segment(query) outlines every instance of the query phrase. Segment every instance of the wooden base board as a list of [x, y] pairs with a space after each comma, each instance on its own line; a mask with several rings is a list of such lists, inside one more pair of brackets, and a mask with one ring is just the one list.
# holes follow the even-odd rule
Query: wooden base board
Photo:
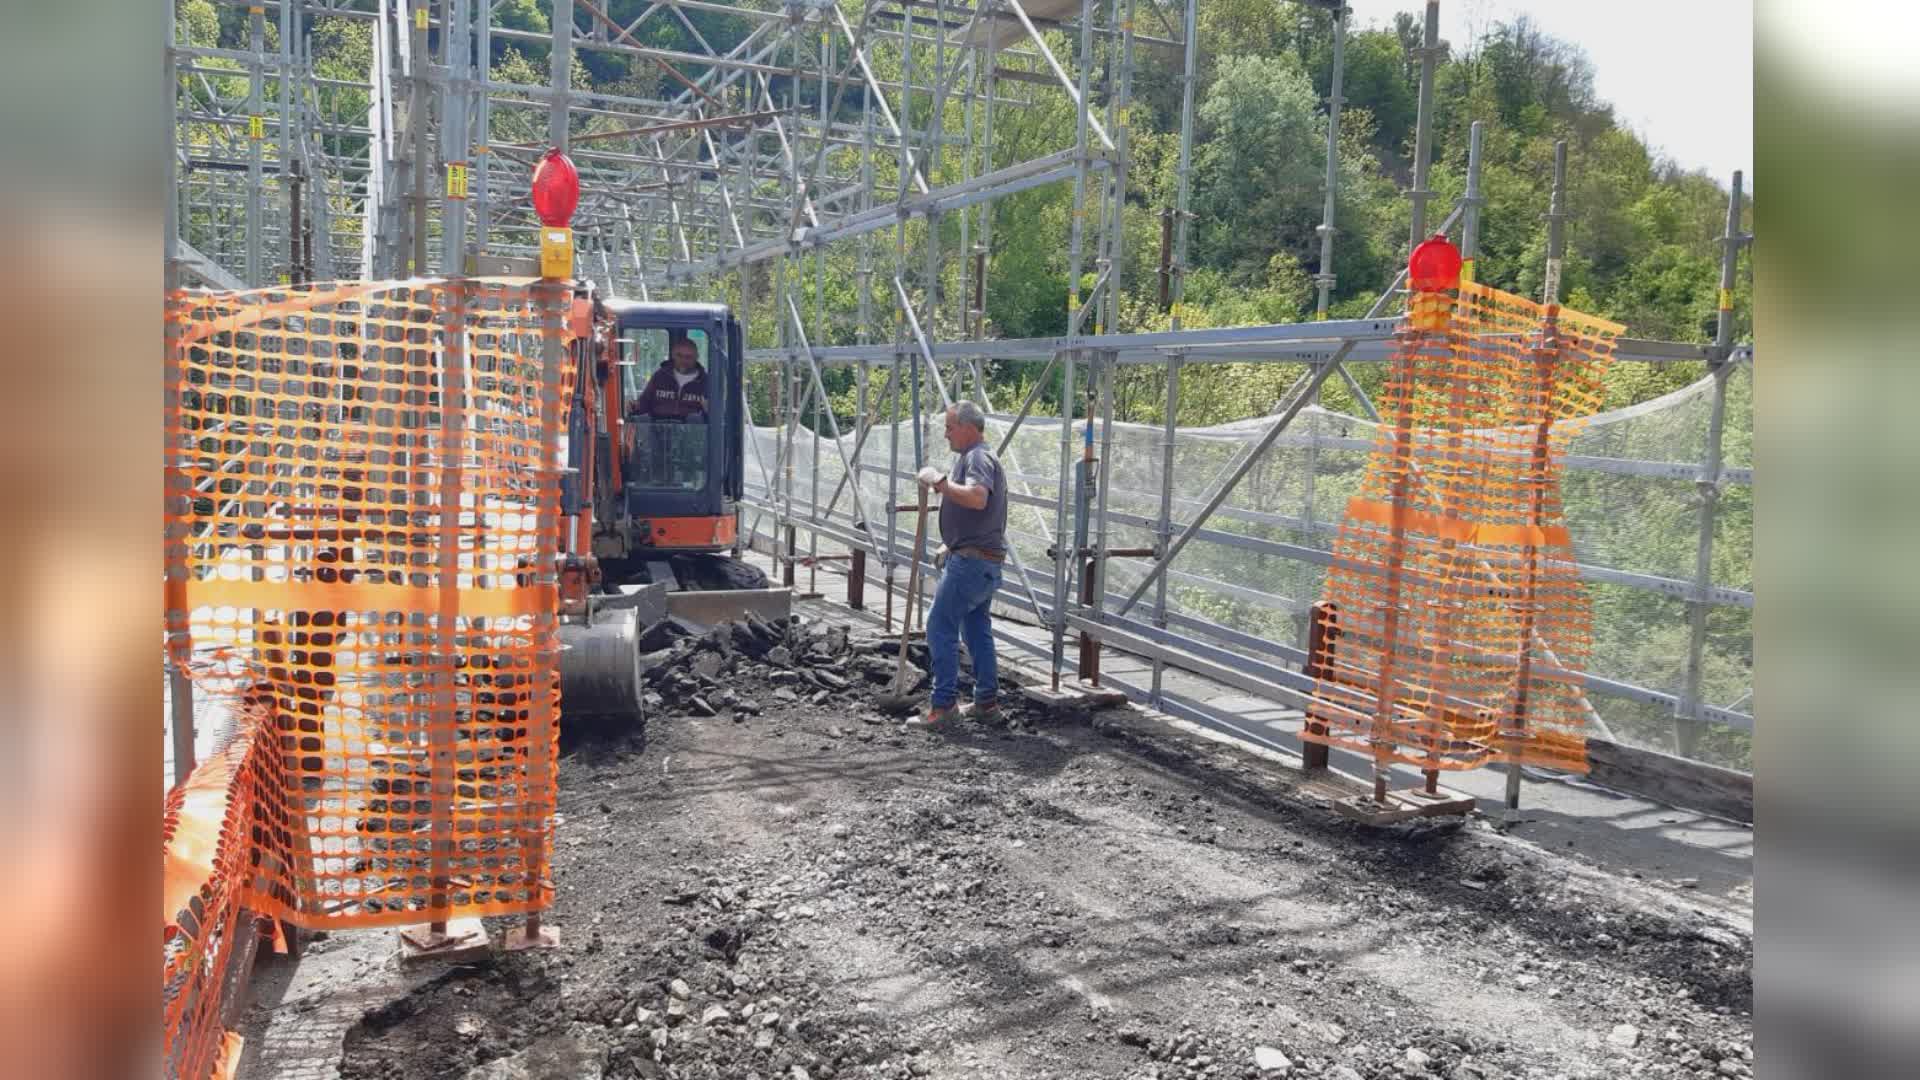
[[1063, 683], [1057, 692], [1046, 685], [1023, 686], [1020, 693], [1029, 701], [1051, 711], [1088, 710], [1104, 708], [1126, 703], [1127, 697], [1119, 691], [1096, 686], [1083, 681]]
[[444, 933], [435, 933], [429, 923], [402, 928], [398, 933], [401, 961], [406, 962], [429, 960], [468, 960], [487, 955], [491, 950], [491, 940], [481, 920], [475, 916], [449, 920]]
[[1388, 792], [1386, 803], [1375, 802], [1370, 792], [1348, 796], [1334, 801], [1333, 808], [1342, 816], [1365, 824], [1385, 825], [1417, 818], [1453, 815], [1464, 816], [1472, 812], [1477, 802], [1472, 796], [1443, 787], [1433, 794], [1420, 789], [1405, 789]]

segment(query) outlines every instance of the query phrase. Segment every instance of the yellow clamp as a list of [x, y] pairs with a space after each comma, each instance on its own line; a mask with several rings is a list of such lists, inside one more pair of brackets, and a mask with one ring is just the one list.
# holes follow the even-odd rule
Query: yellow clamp
[[263, 5], [250, 5], [247, 10], [250, 15], [265, 15], [265, 9]]

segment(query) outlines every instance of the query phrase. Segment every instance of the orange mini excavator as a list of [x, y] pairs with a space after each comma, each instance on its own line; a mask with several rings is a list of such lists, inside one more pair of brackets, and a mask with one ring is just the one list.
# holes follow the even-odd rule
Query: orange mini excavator
[[751, 612], [767, 620], [789, 615], [792, 590], [769, 588], [765, 574], [740, 559], [737, 509], [744, 490], [744, 339], [740, 322], [724, 304], [642, 302], [598, 296], [590, 283], [575, 285], [569, 360], [576, 368], [561, 505], [567, 520], [560, 588], [563, 705], [570, 714], [623, 714], [639, 712], [642, 634], [657, 620], [672, 614], [692, 623], [709, 624]]

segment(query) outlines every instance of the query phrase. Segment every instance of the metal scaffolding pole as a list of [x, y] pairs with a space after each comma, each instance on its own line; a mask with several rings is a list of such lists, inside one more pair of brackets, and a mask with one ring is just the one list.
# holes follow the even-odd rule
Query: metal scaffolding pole
[[1741, 229], [1744, 173], [1733, 173], [1722, 245], [1714, 355], [1709, 366], [1713, 380], [1710, 417], [1703, 462], [1695, 484], [1700, 497], [1699, 526], [1692, 594], [1688, 600], [1689, 643], [1682, 688], [1675, 714], [1674, 733], [1677, 752], [1685, 758], [1696, 754], [1700, 735], [1704, 654], [1713, 575], [1714, 536], [1722, 485], [1723, 445], [1728, 382], [1735, 366], [1731, 359], [1734, 318], [1732, 295], [1740, 249], [1745, 241]]
[[432, 66], [428, 50], [429, 0], [413, 0], [410, 95], [408, 110], [408, 124], [411, 147], [411, 164], [409, 180], [412, 207], [408, 232], [411, 254], [410, 274], [417, 277], [428, 274], [428, 252], [430, 191], [433, 175], [428, 136], [432, 121], [430, 115], [432, 96], [430, 81]]
[[265, 118], [263, 114], [264, 66], [264, 6], [253, 5], [248, 10], [250, 52], [248, 100], [248, 189], [246, 194], [244, 282], [252, 289], [265, 284], [262, 262], [264, 241], [263, 198], [263, 154]]
[[[1079, 534], [1079, 527], [1068, 522], [1070, 509], [1079, 522], [1081, 510], [1072, 504], [1071, 491], [1075, 363], [1078, 353], [1078, 329], [1093, 301], [1083, 308], [1080, 295], [1087, 190], [1089, 175], [1089, 132], [1094, 122], [1089, 109], [1089, 81], [1092, 64], [1092, 29], [1094, 0], [1082, 0], [1077, 93], [1072, 96], [1077, 109], [1073, 201], [1070, 235], [1068, 277], [1070, 326], [1062, 353], [1060, 407], [1061, 411], [1060, 448], [1052, 604], [1051, 687], [1057, 691], [1064, 658], [1064, 639], [1067, 622], [1068, 580], [1077, 555], [1065, 538]], [[1042, 41], [1016, 0], [1007, 0], [1028, 28], [1032, 41]], [[1065, 82], [1065, 75], [1053, 61], [1054, 72]]]
[[1331, 13], [1333, 28], [1332, 72], [1328, 105], [1323, 220], [1317, 231], [1319, 235], [1320, 265], [1314, 279], [1317, 287], [1316, 318], [1327, 319], [1331, 293], [1337, 281], [1332, 266], [1339, 159], [1338, 146], [1340, 112], [1344, 102], [1342, 92], [1346, 27], [1346, 10], [1342, 6]]
[[1427, 203], [1432, 194], [1428, 187], [1430, 168], [1434, 86], [1437, 64], [1441, 51], [1438, 35], [1439, 13], [1439, 0], [1428, 0], [1426, 6], [1422, 47], [1419, 51], [1421, 66], [1418, 95], [1413, 167], [1414, 171], [1413, 187], [1408, 194], [1411, 205], [1410, 249], [1426, 239]]
[[[1564, 243], [1567, 142], [1563, 139], [1555, 143], [1552, 190], [1547, 218], [1549, 229], [1547, 259], [1541, 296], [1547, 314], [1539, 341], [1533, 348], [1538, 387], [1531, 405], [1541, 411], [1533, 454], [1532, 503], [1527, 525], [1539, 527], [1548, 451], [1547, 440], [1551, 420], [1553, 372], [1558, 363], [1559, 347], [1557, 321]], [[1532, 673], [1537, 604], [1537, 550], [1529, 545], [1519, 595], [1521, 624], [1519, 653], [1510, 726], [1524, 737], [1529, 686]], [[1519, 809], [1523, 770], [1517, 759], [1506, 765], [1505, 803], [1508, 809]]]

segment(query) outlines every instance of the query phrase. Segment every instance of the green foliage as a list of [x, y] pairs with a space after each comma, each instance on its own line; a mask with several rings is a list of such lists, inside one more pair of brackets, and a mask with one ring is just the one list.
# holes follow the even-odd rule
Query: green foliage
[[1217, 77], [1198, 112], [1201, 129], [1196, 136], [1196, 250], [1201, 263], [1220, 268], [1236, 283], [1258, 281], [1276, 250], [1285, 251], [1288, 239], [1308, 235], [1320, 200], [1321, 138], [1316, 139], [1316, 98], [1309, 78], [1292, 57], [1228, 56], [1220, 61]]

